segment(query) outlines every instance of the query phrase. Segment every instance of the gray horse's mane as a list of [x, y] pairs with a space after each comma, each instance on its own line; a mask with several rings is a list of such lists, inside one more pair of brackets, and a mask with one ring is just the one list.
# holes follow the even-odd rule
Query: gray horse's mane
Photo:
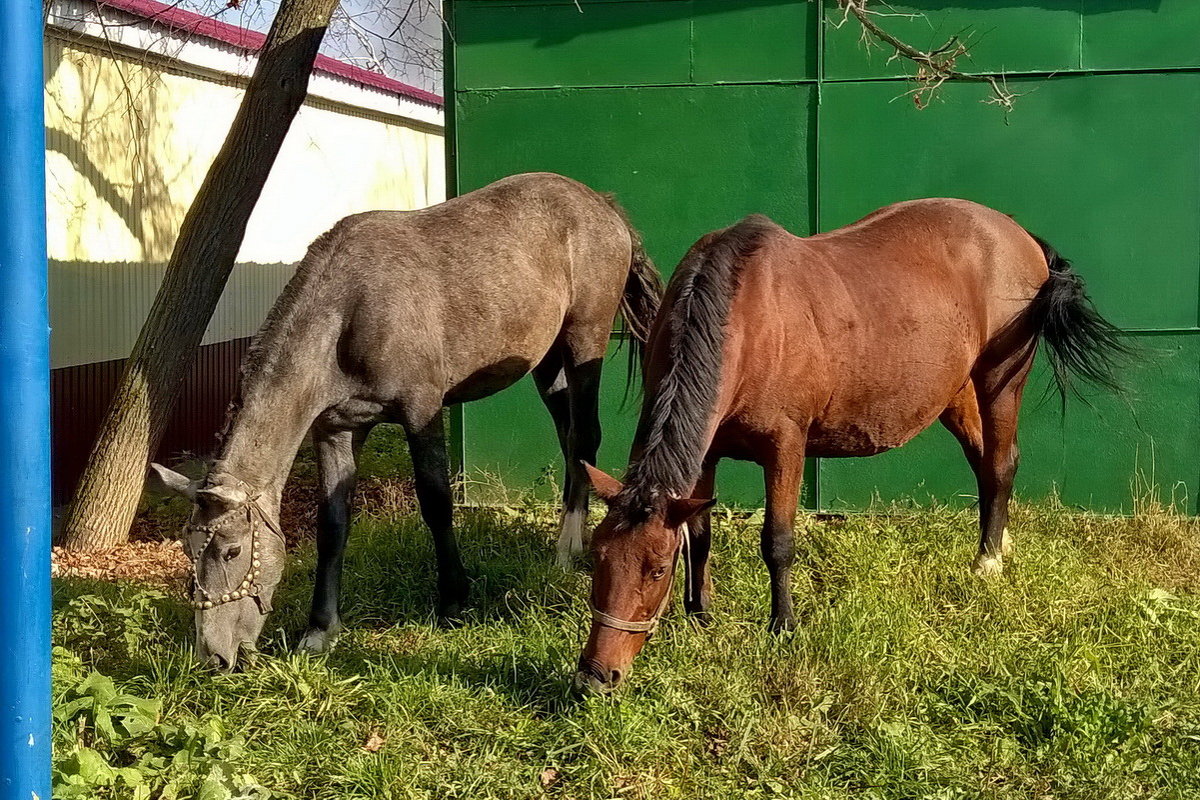
[[227, 409], [223, 426], [218, 438], [220, 446], [224, 444], [232, 427], [243, 407], [248, 390], [271, 373], [274, 360], [281, 354], [281, 348], [288, 340], [303, 310], [309, 305], [324, 282], [322, 278], [332, 261], [331, 257], [340, 242], [344, 228], [344, 219], [313, 241], [255, 335], [242, 361], [236, 392]]

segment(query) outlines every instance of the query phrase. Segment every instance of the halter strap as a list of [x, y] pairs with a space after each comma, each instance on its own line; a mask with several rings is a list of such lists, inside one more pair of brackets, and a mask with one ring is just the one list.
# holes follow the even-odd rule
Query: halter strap
[[653, 633], [659, 624], [659, 614], [648, 620], [640, 622], [623, 620], [600, 611], [593, 606], [591, 610], [593, 620], [607, 627], [628, 632], [636, 633], [640, 632]]
[[[671, 595], [671, 587], [668, 586], [663, 598], [655, 612], [649, 619], [642, 621], [632, 621], [619, 618], [602, 611], [589, 603], [592, 619], [596, 622], [607, 627], [628, 632], [653, 634], [658, 628], [661, 618], [669, 603]], [[681, 527], [681, 540], [680, 545], [675, 551], [673, 559], [677, 559], [681, 551], [688, 552], [690, 543], [690, 535], [688, 526], [685, 522]], [[689, 590], [685, 587], [685, 593]]]

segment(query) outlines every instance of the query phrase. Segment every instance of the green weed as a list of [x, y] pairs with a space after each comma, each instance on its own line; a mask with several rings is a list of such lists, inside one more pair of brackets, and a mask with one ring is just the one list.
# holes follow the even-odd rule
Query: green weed
[[66, 677], [56, 674], [58, 781], [65, 798], [86, 772], [99, 797], [200, 797], [204, 781], [216, 779], [228, 797], [333, 798], [957, 798], [1189, 798], [1200, 796], [1200, 602], [1195, 591], [1200, 548], [1195, 522], [1149, 506], [1129, 519], [1080, 514], [1050, 505], [1016, 507], [1012, 527], [1019, 550], [1002, 578], [983, 582], [969, 573], [977, 522], [970, 511], [894, 509], [827, 523], [806, 521], [799, 534], [794, 597], [803, 622], [794, 634], [767, 634], [768, 585], [756, 551], [759, 516], [724, 513], [717, 518], [713, 567], [717, 594], [714, 623], [701, 629], [674, 613], [637, 661], [631, 684], [615, 699], [581, 699], [570, 691], [571, 671], [586, 633], [587, 574], [553, 567], [556, 509], [524, 500], [511, 509], [462, 511], [457, 530], [473, 581], [471, 608], [461, 626], [444, 628], [433, 619], [433, 551], [417, 514], [364, 514], [357, 520], [347, 558], [343, 610], [348, 629], [334, 653], [318, 658], [296, 656], [291, 649], [306, 617], [313, 559], [311, 545], [295, 552], [257, 663], [231, 676], [202, 670], [191, 662], [188, 615], [178, 600], [132, 587], [98, 587], [61, 581], [55, 639]]

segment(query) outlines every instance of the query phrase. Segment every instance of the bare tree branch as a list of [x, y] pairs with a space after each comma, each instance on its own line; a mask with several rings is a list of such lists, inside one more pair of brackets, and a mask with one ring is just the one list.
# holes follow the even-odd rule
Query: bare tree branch
[[1001, 107], [1007, 115], [1021, 95], [1011, 91], [1004, 76], [964, 73], [957, 69], [958, 60], [969, 53], [970, 47], [959, 35], [952, 36], [941, 46], [925, 52], [901, 40], [881, 27], [876, 21], [877, 17], [890, 16], [912, 17], [917, 15], [879, 12], [866, 7], [871, 0], [837, 0], [844, 13], [843, 22], [852, 15], [862, 27], [864, 42], [869, 45], [872, 39], [893, 49], [889, 60], [903, 58], [913, 62], [918, 67], [914, 79], [918, 86], [909, 92], [918, 108], [924, 108], [946, 81], [957, 81], [983, 83], [990, 87], [990, 97], [983, 102]]

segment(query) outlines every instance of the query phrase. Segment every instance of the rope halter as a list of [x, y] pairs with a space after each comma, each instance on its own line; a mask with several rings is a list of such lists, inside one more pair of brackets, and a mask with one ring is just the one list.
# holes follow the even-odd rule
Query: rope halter
[[[197, 549], [193, 560], [193, 574], [189, 604], [195, 610], [208, 610], [247, 597], [253, 597], [262, 615], [272, 611], [269, 600], [262, 595], [262, 587], [258, 580], [261, 575], [260, 542], [261, 527], [265, 527], [282, 541], [284, 537], [277, 524], [271, 520], [259, 503], [260, 495], [252, 495], [243, 505], [221, 514], [207, 524], [190, 526], [191, 531], [207, 534], [203, 544]], [[204, 556], [217, 533], [226, 526], [229, 519], [244, 512], [251, 534], [249, 566], [236, 590], [215, 596], [202, 586], [200, 580], [200, 566]]]
[[[604, 626], [632, 633], [646, 633], [648, 637], [656, 631], [659, 625], [661, 617], [669, 604], [671, 596], [671, 587], [668, 586], [656, 610], [649, 619], [642, 621], [634, 621], [626, 620], [613, 616], [602, 611], [589, 602], [592, 620]], [[681, 536], [680, 545], [675, 549], [672, 559], [672, 566], [676, 563], [681, 552], [685, 553], [685, 568], [690, 570], [690, 537], [688, 525], [684, 523], [680, 528]]]

